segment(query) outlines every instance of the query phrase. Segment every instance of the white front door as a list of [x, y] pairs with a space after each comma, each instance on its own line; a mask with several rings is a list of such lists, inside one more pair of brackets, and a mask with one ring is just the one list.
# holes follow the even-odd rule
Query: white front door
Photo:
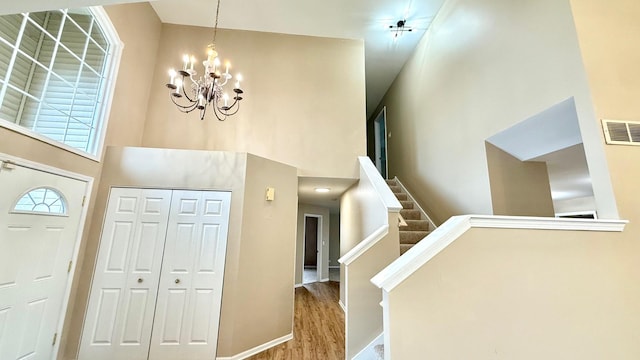
[[99, 253], [95, 269], [81, 344], [79, 359], [96, 360], [124, 359], [137, 360], [147, 359], [163, 252], [172, 190], [152, 190], [121, 188], [113, 188], [110, 193], [101, 240]]
[[165, 248], [149, 360], [184, 360], [215, 359], [219, 324], [223, 275], [226, 251], [231, 193], [226, 192], [174, 191]]
[[87, 186], [85, 182], [17, 165], [10, 165], [14, 169], [0, 168], [0, 360], [25, 359], [53, 359], [56, 333], [63, 316], [63, 306], [69, 280], [69, 271], [80, 226], [83, 199]]

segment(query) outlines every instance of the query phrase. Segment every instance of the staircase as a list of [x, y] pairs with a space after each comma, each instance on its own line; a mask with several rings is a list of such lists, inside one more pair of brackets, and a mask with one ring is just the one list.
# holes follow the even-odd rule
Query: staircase
[[404, 208], [399, 212], [404, 221], [400, 223], [399, 233], [400, 241], [400, 254], [404, 253], [429, 234], [434, 228], [433, 224], [412, 199], [410, 195], [406, 193], [402, 185], [394, 179], [386, 181], [392, 191]]

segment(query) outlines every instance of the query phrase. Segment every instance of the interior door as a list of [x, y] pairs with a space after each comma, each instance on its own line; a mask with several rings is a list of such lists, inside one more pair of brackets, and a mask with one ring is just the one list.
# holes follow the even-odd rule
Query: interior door
[[69, 280], [69, 270], [80, 227], [83, 198], [87, 186], [85, 182], [17, 165], [0, 166], [0, 359], [6, 360], [21, 359], [54, 359], [54, 344], [57, 330], [63, 317], [63, 306]]
[[231, 194], [227, 192], [174, 191], [173, 196], [161, 275], [149, 358], [155, 360], [194, 360], [215, 359], [218, 333], [224, 265], [225, 259]]
[[110, 193], [99, 251], [93, 278], [89, 302], [83, 330], [79, 360], [141, 359], [147, 359], [159, 278], [171, 201], [172, 190], [159, 190], [120, 188], [113, 188]]

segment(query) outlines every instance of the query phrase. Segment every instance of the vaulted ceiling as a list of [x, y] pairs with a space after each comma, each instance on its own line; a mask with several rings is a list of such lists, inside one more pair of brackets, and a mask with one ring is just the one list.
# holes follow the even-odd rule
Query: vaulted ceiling
[[[278, 33], [364, 40], [367, 101], [367, 117], [371, 115], [439, 10], [444, 0], [348, 0], [301, 1], [297, 0], [221, 0], [219, 26], [222, 28], [274, 32]], [[213, 27], [214, 21], [216, 0], [159, 0], [151, 3], [163, 22], [178, 24]], [[402, 19], [407, 19], [407, 26], [412, 28], [412, 32], [404, 32], [395, 40], [389, 26]], [[328, 70], [341, 64], [328, 64]]]
[[[439, 10], [445, 0], [334, 0], [312, 1], [288, 0], [221, 0], [219, 27], [231, 29], [248, 30], [313, 36], [364, 40], [367, 102], [367, 117], [369, 118]], [[150, 2], [163, 22], [177, 24], [213, 27], [215, 11], [216, 0], [161, 0]], [[3, 1], [0, 5], [0, 14], [57, 9], [131, 2], [141, 2], [138, 0], [31, 0], [27, 1]], [[395, 40], [389, 26], [396, 24], [400, 20], [406, 20], [406, 26], [412, 28], [412, 32], [404, 32]], [[328, 70], [341, 65], [337, 62], [328, 66]]]

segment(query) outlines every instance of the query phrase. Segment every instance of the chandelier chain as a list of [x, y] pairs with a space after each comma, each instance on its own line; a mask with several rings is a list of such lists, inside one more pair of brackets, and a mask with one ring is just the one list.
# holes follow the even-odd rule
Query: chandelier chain
[[216, 13], [214, 29], [213, 44], [215, 45], [216, 38], [217, 34], [218, 23], [220, 4], [220, 0], [217, 1]]

